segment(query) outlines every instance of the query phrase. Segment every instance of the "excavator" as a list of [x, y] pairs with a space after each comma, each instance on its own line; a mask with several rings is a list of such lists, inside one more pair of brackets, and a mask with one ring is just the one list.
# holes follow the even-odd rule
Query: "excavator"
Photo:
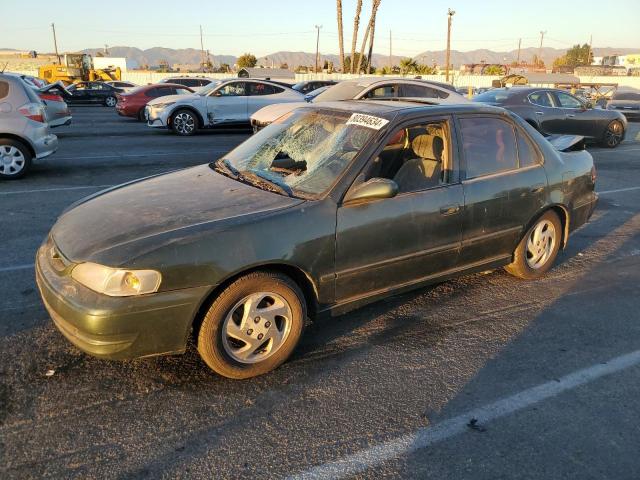
[[39, 77], [44, 79], [51, 83], [60, 81], [66, 85], [84, 81], [104, 81], [121, 80], [121, 71], [120, 67], [112, 68], [94, 69], [92, 56], [88, 54], [64, 54], [64, 63], [46, 65], [39, 67]]

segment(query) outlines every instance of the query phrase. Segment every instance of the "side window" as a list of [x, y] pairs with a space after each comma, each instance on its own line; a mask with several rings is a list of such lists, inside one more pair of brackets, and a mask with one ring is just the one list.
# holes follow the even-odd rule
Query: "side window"
[[540, 164], [540, 158], [538, 153], [531, 141], [520, 129], [516, 129], [516, 134], [518, 153], [519, 167], [522, 168]]
[[191, 93], [193, 93], [185, 88], [177, 88], [176, 87], [175, 92], [177, 95], [186, 95]]
[[158, 93], [158, 88], [154, 88], [150, 89], [145, 92], [145, 96], [154, 98], [159, 96]]
[[192, 87], [199, 87], [200, 85], [199, 81], [196, 79], [181, 79], [177, 82], [185, 86]]
[[399, 129], [394, 132], [378, 155], [373, 161], [366, 176], [366, 180], [376, 177], [394, 180], [398, 185], [400, 194], [431, 188], [448, 183], [451, 176], [451, 163], [449, 159], [450, 146], [450, 139], [449, 130], [446, 122], [430, 122]]
[[436, 98], [446, 98], [450, 95], [447, 93], [431, 87], [421, 85], [409, 84], [401, 84], [400, 87], [400, 92], [399, 96], [404, 97]]
[[368, 92], [364, 95], [364, 98], [376, 99], [377, 98], [391, 98], [395, 97], [398, 89], [396, 84], [390, 84], [388, 85], [380, 86]]
[[556, 92], [555, 94], [559, 104], [563, 108], [581, 108], [582, 106], [581, 102], [574, 97], [566, 93]]
[[173, 90], [172, 87], [159, 87], [155, 90], [157, 91], [157, 95], [155, 95], [159, 97], [162, 96], [172, 95], [173, 94]]
[[225, 85], [218, 89], [217, 92], [219, 92], [221, 96], [242, 96], [246, 95], [245, 90], [245, 82], [233, 82]]
[[8, 96], [9, 90], [9, 86], [8, 82], [2, 81], [0, 81], [0, 99], [4, 98], [4, 97]]
[[274, 89], [271, 85], [263, 83], [253, 82], [248, 83], [249, 91], [249, 95], [257, 96], [258, 95], [270, 95], [276, 93]]
[[463, 151], [466, 164], [466, 179], [492, 174], [517, 168], [516, 144], [513, 127], [508, 123], [498, 118], [478, 117], [460, 118]]
[[550, 96], [548, 92], [535, 92], [529, 95], [529, 99], [532, 104], [544, 107], [552, 107], [554, 106]]

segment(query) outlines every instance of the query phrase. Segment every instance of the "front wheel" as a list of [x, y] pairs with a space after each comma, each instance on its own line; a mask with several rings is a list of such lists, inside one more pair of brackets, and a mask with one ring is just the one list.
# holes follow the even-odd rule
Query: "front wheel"
[[602, 143], [604, 147], [614, 148], [620, 144], [623, 138], [624, 134], [624, 127], [620, 121], [616, 120], [610, 122], [605, 131]]
[[198, 121], [194, 113], [188, 110], [178, 110], [174, 115], [171, 124], [172, 129], [177, 135], [186, 136], [190, 136], [195, 134], [198, 126]]
[[245, 379], [266, 373], [281, 365], [291, 354], [301, 337], [306, 317], [306, 303], [299, 287], [289, 277], [273, 272], [255, 272], [239, 278], [225, 289], [215, 300], [207, 312], [198, 333], [197, 346], [200, 355], [207, 365], [218, 374], [235, 379]]
[[562, 236], [562, 227], [558, 215], [552, 211], [547, 211], [537, 220], [524, 236], [515, 250], [512, 263], [505, 267], [507, 272], [517, 277], [525, 279], [537, 279], [544, 275], [552, 266], [557, 256]]
[[22, 177], [27, 173], [31, 166], [32, 156], [29, 150], [21, 142], [11, 139], [0, 138], [0, 179], [17, 179]]
[[113, 96], [110, 96], [106, 97], [104, 104], [108, 107], [115, 107], [117, 103], [117, 99]]

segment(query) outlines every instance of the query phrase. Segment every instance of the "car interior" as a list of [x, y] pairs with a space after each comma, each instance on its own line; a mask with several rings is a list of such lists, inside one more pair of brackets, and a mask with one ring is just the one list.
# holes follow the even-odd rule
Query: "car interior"
[[449, 138], [445, 122], [435, 122], [401, 129], [396, 132], [374, 160], [366, 179], [375, 178], [373, 177], [392, 179], [398, 184], [399, 192], [403, 193], [427, 189], [447, 182], [450, 168], [448, 159], [449, 145]]

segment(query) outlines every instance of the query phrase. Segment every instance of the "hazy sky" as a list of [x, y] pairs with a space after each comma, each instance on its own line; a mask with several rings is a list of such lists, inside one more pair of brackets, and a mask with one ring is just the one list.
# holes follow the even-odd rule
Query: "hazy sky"
[[[0, 48], [12, 48], [44, 52], [54, 51], [50, 23], [55, 21], [60, 51], [72, 51], [84, 48], [121, 45], [137, 47], [200, 48], [199, 25], [203, 26], [205, 48], [216, 54], [240, 54], [246, 51], [260, 56], [280, 50], [315, 52], [315, 24], [321, 25], [320, 52], [337, 53], [336, 1], [332, 0], [309, 2], [302, 0], [212, 0], [206, 1], [188, 0], [183, 2], [156, 0], [53, 1], [49, 0], [0, 0]], [[607, 10], [606, 2], [594, 1], [571, 2], [540, 0], [535, 2], [460, 0], [445, 2], [422, 0], [383, 0], [377, 15], [375, 52], [387, 54], [389, 47], [389, 30], [393, 30], [393, 54], [411, 56], [425, 50], [440, 50], [446, 47], [446, 14], [448, 6], [455, 10], [451, 48], [458, 50], [478, 49], [509, 50], [517, 48], [518, 38], [522, 38], [522, 47], [538, 46], [541, 30], [546, 30], [544, 45], [561, 48], [588, 41], [592, 33], [595, 47], [640, 47], [640, 0], [616, 0], [607, 16], [599, 13]], [[350, 49], [355, 0], [343, 0], [343, 15], [346, 50]], [[361, 33], [370, 15], [371, 0], [364, 0]], [[303, 7], [307, 4], [313, 4], [309, 10]]]

